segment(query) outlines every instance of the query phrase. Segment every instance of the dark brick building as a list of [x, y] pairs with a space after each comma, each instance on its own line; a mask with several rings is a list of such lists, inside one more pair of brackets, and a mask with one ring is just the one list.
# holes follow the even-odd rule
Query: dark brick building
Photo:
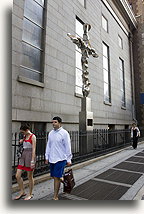
[[[142, 105], [142, 100], [141, 98], [144, 97], [144, 55], [144, 0], [136, 0], [138, 1], [133, 0], [129, 0], [129, 2], [135, 14], [137, 21], [137, 30], [134, 30], [133, 35], [133, 48], [134, 66], [134, 74], [135, 92], [135, 96], [136, 114], [136, 118], [138, 123], [140, 127], [144, 127], [144, 105], [143, 103]], [[143, 98], [143, 102], [144, 104], [144, 98]]]

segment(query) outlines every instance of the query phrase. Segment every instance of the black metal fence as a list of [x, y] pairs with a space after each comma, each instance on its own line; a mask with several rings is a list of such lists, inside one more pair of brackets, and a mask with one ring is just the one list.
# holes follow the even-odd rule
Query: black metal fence
[[[107, 129], [96, 129], [92, 131], [94, 132], [83, 132], [79, 133], [78, 131], [69, 131], [70, 136], [71, 140], [71, 144], [73, 156], [73, 160], [72, 161], [74, 164], [80, 162], [99, 156], [126, 146], [130, 144], [131, 143], [130, 136], [130, 130], [126, 129], [127, 130], [113, 130], [111, 131]], [[49, 165], [45, 165], [45, 152], [48, 135], [48, 132], [34, 132], [37, 138], [37, 144], [36, 153], [37, 159], [36, 168], [34, 172], [34, 176], [36, 176], [44, 174], [49, 172]], [[19, 143], [18, 143], [20, 138], [21, 140], [21, 136], [19, 133], [16, 133], [12, 134], [12, 182], [14, 183], [16, 182], [15, 177], [16, 169], [19, 162], [19, 160], [17, 157], [16, 153]], [[80, 141], [81, 137], [86, 137], [86, 135], [91, 135], [90, 139], [91, 141], [91, 145], [93, 145], [92, 151], [84, 153], [80, 152]], [[24, 173], [22, 178], [26, 179], [27, 177], [26, 173]]]

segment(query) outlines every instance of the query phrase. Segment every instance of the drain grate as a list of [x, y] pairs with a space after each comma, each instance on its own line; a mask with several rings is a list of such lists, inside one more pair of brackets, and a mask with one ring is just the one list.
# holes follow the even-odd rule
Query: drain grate
[[108, 170], [101, 174], [95, 177], [96, 178], [102, 179], [106, 180], [111, 181], [122, 183], [128, 184], [132, 185], [133, 184], [140, 178], [142, 174], [129, 172], [122, 171], [111, 169]]
[[76, 196], [90, 200], [116, 200], [120, 199], [125, 192], [130, 188], [118, 185], [107, 183], [99, 181], [90, 180], [82, 184], [74, 189], [71, 193], [72, 195], [76, 195]]
[[144, 152], [140, 152], [135, 155], [136, 156], [144, 156]]
[[144, 158], [138, 157], [133, 157], [129, 158], [125, 161], [130, 161], [135, 162], [144, 163]]
[[66, 197], [62, 194], [59, 196], [59, 200], [72, 200]]
[[139, 172], [144, 173], [144, 165], [143, 164], [133, 163], [125, 162], [123, 162], [119, 164], [112, 168], [125, 169], [129, 171]]

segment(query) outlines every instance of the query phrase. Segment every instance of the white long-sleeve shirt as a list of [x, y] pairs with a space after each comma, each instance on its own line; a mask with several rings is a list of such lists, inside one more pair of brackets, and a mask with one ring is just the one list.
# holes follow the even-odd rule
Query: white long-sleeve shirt
[[138, 127], [133, 128], [132, 126], [131, 131], [131, 138], [133, 138], [133, 130], [137, 130], [137, 136], [135, 137], [140, 137], [140, 131]]
[[48, 138], [48, 140], [46, 148], [45, 156], [46, 160], [47, 160], [51, 163], [55, 163], [59, 161], [66, 160], [67, 162], [71, 162], [72, 157], [71, 146], [70, 138], [69, 134], [66, 130], [61, 127], [57, 130], [53, 130], [49, 133]]

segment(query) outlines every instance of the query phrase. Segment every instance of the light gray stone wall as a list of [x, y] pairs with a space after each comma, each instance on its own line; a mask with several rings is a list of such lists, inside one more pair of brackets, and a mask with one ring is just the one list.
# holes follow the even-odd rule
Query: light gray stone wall
[[[80, 2], [76, 0], [49, 0], [47, 5], [46, 24], [45, 58], [44, 71], [44, 85], [39, 85], [31, 81], [27, 85], [23, 79], [18, 79], [21, 61], [21, 44], [22, 36], [23, 8], [24, 0], [13, 0], [12, 49], [12, 85], [13, 89], [12, 94], [12, 119], [14, 123], [13, 131], [15, 131], [16, 123], [19, 125], [21, 121], [45, 122], [45, 123], [50, 122], [53, 116], [57, 115], [61, 116], [64, 122], [64, 127], [69, 130], [78, 130], [78, 125], [81, 100], [80, 98], [75, 96], [75, 46], [67, 36], [67, 33], [75, 34], [75, 21], [77, 16], [83, 21], [91, 24], [92, 28], [89, 34], [92, 45], [100, 56], [97, 60], [92, 57], [89, 58], [89, 77], [91, 84], [91, 91], [90, 96], [92, 100], [92, 110], [94, 114], [94, 120], [95, 128], [101, 127], [105, 128], [109, 124], [114, 124], [123, 125], [131, 123], [132, 119], [131, 86], [130, 70], [129, 51], [129, 45], [128, 38], [121, 28], [102, 2], [101, 0], [89, 0], [86, 5], [86, 9], [82, 6]], [[103, 82], [102, 59], [102, 41], [106, 42], [110, 48], [111, 91], [112, 101], [112, 106], [105, 105], [103, 101]], [[126, 110], [121, 109], [120, 95], [119, 62], [119, 56], [125, 61], [126, 109]], [[102, 13], [107, 17], [109, 25], [109, 33], [107, 33], [102, 29], [101, 22], [101, 17]], [[118, 47], [118, 33], [122, 37], [124, 45], [123, 51]], [[47, 130], [51, 129], [51, 124], [47, 123]]]

